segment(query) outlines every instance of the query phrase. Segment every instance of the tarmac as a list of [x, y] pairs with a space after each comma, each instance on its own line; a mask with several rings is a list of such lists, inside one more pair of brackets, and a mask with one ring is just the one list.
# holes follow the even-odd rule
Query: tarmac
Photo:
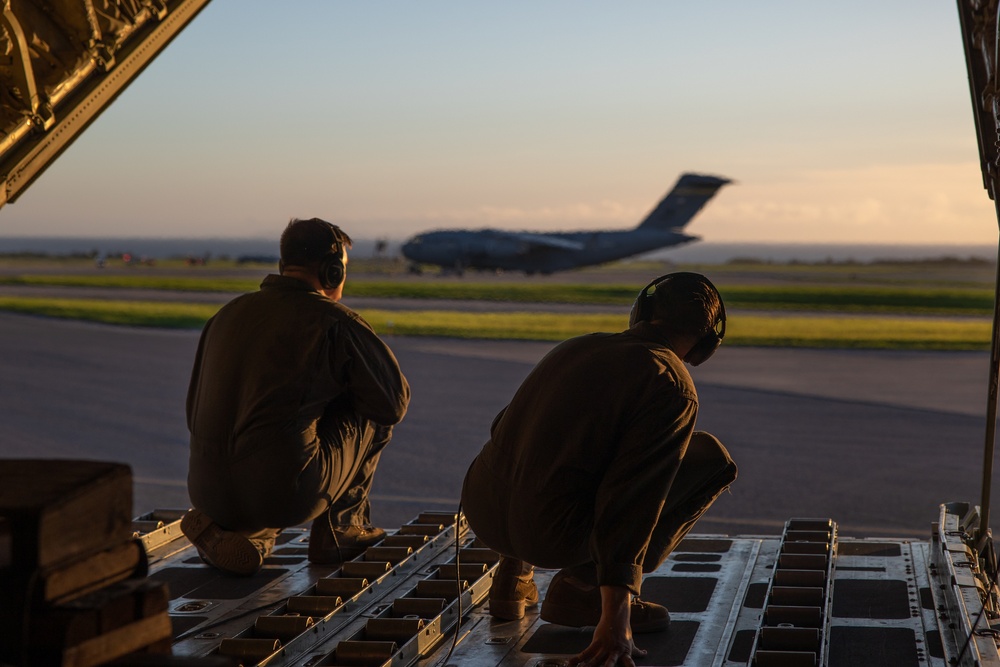
[[[927, 538], [941, 502], [981, 502], [989, 355], [983, 352], [901, 352], [723, 347], [708, 363], [692, 370], [700, 395], [699, 428], [718, 435], [740, 466], [740, 477], [695, 527], [695, 532], [740, 535], [777, 534], [792, 517], [833, 518], [843, 535]], [[134, 515], [158, 508], [187, 508], [185, 395], [199, 332], [120, 327], [13, 314], [0, 314], [0, 421], [1, 457], [99, 459], [129, 462], [135, 477]], [[386, 337], [412, 386], [412, 404], [381, 461], [373, 493], [373, 520], [390, 529], [423, 511], [456, 509], [464, 472], [488, 436], [489, 425], [536, 361], [552, 347], [552, 343]]]

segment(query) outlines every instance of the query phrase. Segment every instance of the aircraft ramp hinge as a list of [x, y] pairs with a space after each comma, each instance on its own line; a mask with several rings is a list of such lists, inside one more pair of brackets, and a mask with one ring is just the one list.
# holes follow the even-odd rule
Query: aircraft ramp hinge
[[50, 104], [46, 102], [39, 105], [29, 117], [33, 127], [39, 131], [46, 131], [52, 127], [55, 123], [55, 114]]
[[146, 5], [155, 15], [158, 20], [163, 20], [167, 15], [169, 11], [165, 0], [147, 0]]
[[103, 72], [107, 72], [111, 70], [116, 63], [116, 58], [114, 48], [105, 42], [98, 41], [93, 43], [90, 50], [91, 56], [93, 60]]

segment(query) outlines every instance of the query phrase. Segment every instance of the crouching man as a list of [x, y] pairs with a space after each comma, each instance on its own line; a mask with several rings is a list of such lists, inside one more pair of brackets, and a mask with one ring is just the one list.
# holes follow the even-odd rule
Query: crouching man
[[391, 438], [392, 426], [403, 418], [409, 401], [409, 387], [392, 352], [358, 314], [338, 303], [343, 293], [350, 238], [337, 226], [317, 218], [290, 222], [281, 236], [279, 273], [265, 278], [259, 291], [240, 296], [223, 307], [205, 326], [198, 347], [187, 400], [190, 452], [188, 487], [194, 509], [182, 518], [181, 529], [208, 564], [236, 575], [257, 573], [282, 529], [312, 520], [308, 554], [311, 562], [332, 565], [355, 557], [386, 534], [370, 524], [369, 493], [380, 454]]
[[720, 346], [725, 330], [725, 310], [718, 292], [706, 277], [692, 273], [673, 273], [654, 280], [638, 294], [627, 331], [616, 334], [594, 333], [560, 343], [539, 362], [492, 424], [490, 438], [466, 474], [462, 496], [463, 509], [476, 535], [502, 556], [490, 593], [490, 614], [508, 620], [523, 618], [524, 609], [539, 602], [532, 567], [562, 568], [552, 579], [540, 612], [543, 621], [575, 627], [596, 626], [591, 645], [569, 664], [633, 665], [633, 656], [646, 655], [633, 644], [633, 633], [661, 631], [670, 624], [667, 608], [639, 599], [642, 574], [657, 569], [722, 491], [735, 480], [738, 469], [717, 438], [695, 430], [698, 402], [695, 386], [683, 362], [698, 366]]

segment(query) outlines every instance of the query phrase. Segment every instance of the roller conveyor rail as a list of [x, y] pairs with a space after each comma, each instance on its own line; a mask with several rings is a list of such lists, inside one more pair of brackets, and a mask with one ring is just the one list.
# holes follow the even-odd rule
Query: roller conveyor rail
[[[716, 666], [949, 667], [953, 665], [999, 667], [996, 592], [973, 545], [978, 512], [966, 503], [943, 504], [927, 541], [844, 537], [831, 519], [790, 519], [780, 536], [689, 535], [661, 567], [644, 577], [642, 598], [668, 606], [672, 624], [665, 633], [636, 635], [636, 644], [650, 652], [640, 665]], [[174, 656], [197, 658], [226, 655], [242, 666], [440, 666], [555, 667], [586, 647], [592, 634], [590, 628], [567, 628], [543, 622], [534, 607], [519, 621], [502, 622], [489, 616], [488, 593], [498, 559], [454, 513], [423, 512], [356, 559], [336, 568], [311, 565], [307, 559], [308, 531], [302, 527], [285, 531], [259, 574], [245, 578], [226, 576], [205, 565], [178, 529], [181, 512], [167, 511], [139, 517], [135, 526], [154, 528], [140, 533], [149, 553], [150, 578], [169, 584]], [[543, 596], [554, 571], [536, 570], [536, 581]]]

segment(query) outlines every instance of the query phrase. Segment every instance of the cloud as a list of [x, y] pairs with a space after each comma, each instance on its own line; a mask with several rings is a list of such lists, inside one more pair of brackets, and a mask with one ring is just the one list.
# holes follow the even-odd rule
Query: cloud
[[[995, 243], [997, 225], [992, 204], [983, 188], [977, 162], [954, 164], [875, 165], [858, 168], [800, 170], [795, 172], [749, 174], [722, 190], [691, 223], [689, 230], [707, 240], [719, 242], [846, 243]], [[573, 201], [550, 205], [494, 205], [438, 207], [393, 218], [400, 229], [414, 231], [435, 227], [496, 227], [506, 229], [533, 229], [570, 231], [576, 229], [625, 229], [636, 225], [649, 211], [656, 201], [607, 197], [596, 201]], [[387, 217], [384, 210], [379, 217], [384, 222]], [[363, 213], [355, 219], [366, 220]]]
[[444, 226], [465, 225], [472, 227], [485, 226], [496, 226], [504, 228], [539, 226], [548, 229], [568, 229], [574, 226], [583, 229], [599, 227], [617, 227], [637, 224], [639, 220], [648, 210], [613, 200], [606, 199], [595, 203], [578, 202], [557, 206], [524, 207], [487, 205], [465, 209], [447, 209], [426, 212], [419, 216], [423, 221]]
[[956, 164], [880, 165], [856, 169], [814, 170], [757, 182], [749, 178], [723, 195], [718, 202], [707, 208], [697, 223], [706, 239], [732, 241], [892, 243], [990, 243], [995, 241], [996, 221], [992, 204], [982, 186], [978, 163]]

